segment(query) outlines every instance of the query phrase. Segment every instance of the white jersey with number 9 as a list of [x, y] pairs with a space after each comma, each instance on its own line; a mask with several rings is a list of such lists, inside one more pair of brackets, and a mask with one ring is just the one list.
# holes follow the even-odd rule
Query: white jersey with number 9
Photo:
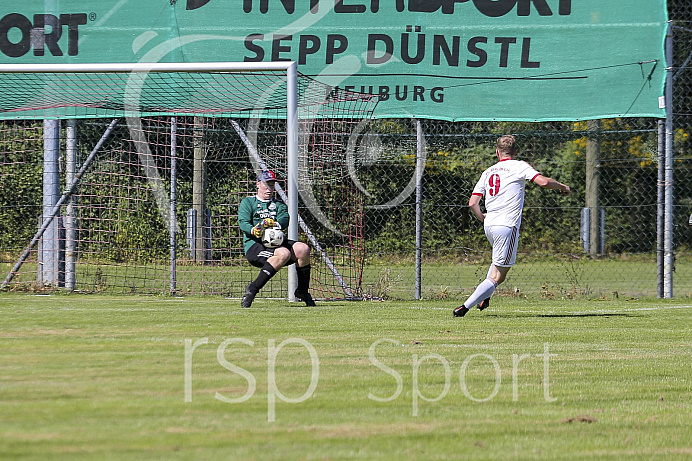
[[484, 227], [499, 225], [519, 228], [521, 224], [521, 218], [524, 202], [526, 181], [533, 181], [540, 173], [525, 161], [510, 159], [499, 162], [485, 170], [473, 190], [473, 195], [484, 196], [486, 215]]

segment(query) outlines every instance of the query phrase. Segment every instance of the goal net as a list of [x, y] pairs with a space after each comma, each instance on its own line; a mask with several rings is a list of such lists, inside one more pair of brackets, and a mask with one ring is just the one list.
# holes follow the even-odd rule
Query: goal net
[[[245, 261], [237, 218], [237, 207], [243, 196], [254, 195], [257, 172], [269, 168], [278, 175], [277, 196], [285, 200], [291, 212], [293, 237], [312, 244], [312, 290], [316, 298], [359, 298], [364, 260], [362, 213], [364, 196], [349, 178], [348, 158], [349, 138], [361, 121], [370, 118], [377, 98], [331, 87], [296, 73], [294, 63], [264, 63], [260, 66], [234, 63], [194, 64], [129, 65], [0, 65], [0, 211], [0, 260], [7, 269], [3, 285], [13, 289], [43, 289], [58, 287], [87, 292], [206, 294], [240, 297], [257, 271]], [[282, 270], [262, 292], [264, 296], [285, 298], [291, 275]]]

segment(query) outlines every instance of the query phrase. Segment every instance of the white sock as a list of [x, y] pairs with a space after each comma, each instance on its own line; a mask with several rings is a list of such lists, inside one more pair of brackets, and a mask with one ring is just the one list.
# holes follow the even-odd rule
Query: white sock
[[484, 281], [479, 284], [471, 296], [464, 302], [464, 306], [470, 309], [474, 306], [478, 304], [485, 299], [490, 297], [494, 292], [497, 286], [497, 282], [487, 277]]

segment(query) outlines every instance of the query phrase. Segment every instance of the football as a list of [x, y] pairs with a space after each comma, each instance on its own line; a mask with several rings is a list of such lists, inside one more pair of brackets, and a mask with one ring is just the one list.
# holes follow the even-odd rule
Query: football
[[274, 227], [265, 229], [262, 236], [262, 243], [265, 247], [270, 248], [274, 248], [278, 247], [283, 243], [284, 239], [284, 234], [282, 230]]

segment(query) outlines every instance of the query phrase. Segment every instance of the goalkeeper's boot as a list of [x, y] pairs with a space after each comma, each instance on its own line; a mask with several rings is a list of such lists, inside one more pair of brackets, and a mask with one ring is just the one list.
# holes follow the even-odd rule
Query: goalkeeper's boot
[[477, 306], [480, 311], [481, 309], [481, 311], [489, 307], [489, 299], [491, 298], [486, 298]]
[[453, 314], [454, 317], [464, 317], [469, 310], [468, 308], [463, 305], [454, 309]]
[[296, 290], [294, 294], [296, 298], [304, 302], [307, 307], [312, 307], [316, 306], [316, 304], [312, 297], [308, 292], [302, 293]]
[[247, 308], [251, 307], [253, 301], [257, 293], [257, 292], [252, 289], [252, 284], [249, 284], [246, 288], [245, 293], [241, 301], [241, 307], [243, 308]]

